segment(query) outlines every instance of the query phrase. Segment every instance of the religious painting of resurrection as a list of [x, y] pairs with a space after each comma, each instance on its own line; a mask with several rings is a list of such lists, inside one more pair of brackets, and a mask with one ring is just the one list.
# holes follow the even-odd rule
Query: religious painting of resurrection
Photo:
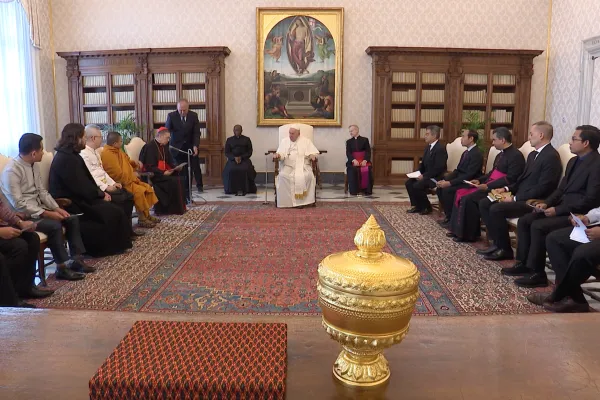
[[315, 126], [341, 126], [342, 94], [342, 58], [343, 8], [257, 8], [257, 52], [258, 104], [257, 121], [258, 125], [283, 125], [294, 121]]

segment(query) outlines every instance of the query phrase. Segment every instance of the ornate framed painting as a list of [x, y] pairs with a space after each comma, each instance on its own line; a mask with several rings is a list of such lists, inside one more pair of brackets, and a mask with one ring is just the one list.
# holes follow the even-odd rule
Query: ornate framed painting
[[343, 23], [343, 8], [257, 8], [257, 65], [258, 97], [257, 125], [261, 126], [286, 124], [294, 121], [315, 126], [341, 126], [342, 95]]

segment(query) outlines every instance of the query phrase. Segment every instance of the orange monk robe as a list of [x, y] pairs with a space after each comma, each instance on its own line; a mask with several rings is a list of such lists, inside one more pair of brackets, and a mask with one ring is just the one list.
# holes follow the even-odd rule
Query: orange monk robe
[[106, 145], [101, 154], [101, 158], [104, 169], [113, 180], [121, 184], [123, 188], [132, 194], [134, 198], [134, 204], [138, 212], [145, 217], [149, 217], [150, 208], [159, 201], [158, 200], [151, 186], [141, 181], [134, 171], [138, 166], [136, 162], [131, 160], [128, 155], [120, 149]]

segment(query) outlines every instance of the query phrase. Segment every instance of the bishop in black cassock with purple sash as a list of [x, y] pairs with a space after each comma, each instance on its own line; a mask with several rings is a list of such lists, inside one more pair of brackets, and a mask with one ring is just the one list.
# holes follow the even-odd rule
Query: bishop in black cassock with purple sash
[[360, 192], [364, 192], [365, 195], [372, 195], [373, 183], [371, 160], [371, 150], [368, 138], [363, 137], [359, 135], [359, 127], [352, 124], [349, 128], [351, 138], [346, 141], [347, 167], [348, 190], [351, 195], [356, 195]]

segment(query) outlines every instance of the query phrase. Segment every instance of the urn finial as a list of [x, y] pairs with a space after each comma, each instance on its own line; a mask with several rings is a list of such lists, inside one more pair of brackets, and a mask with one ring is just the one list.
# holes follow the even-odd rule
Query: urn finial
[[357, 232], [354, 239], [355, 244], [359, 250], [356, 254], [360, 257], [369, 258], [375, 258], [380, 257], [382, 253], [381, 250], [385, 247], [386, 243], [385, 234], [378, 224], [374, 216], [372, 214]]

